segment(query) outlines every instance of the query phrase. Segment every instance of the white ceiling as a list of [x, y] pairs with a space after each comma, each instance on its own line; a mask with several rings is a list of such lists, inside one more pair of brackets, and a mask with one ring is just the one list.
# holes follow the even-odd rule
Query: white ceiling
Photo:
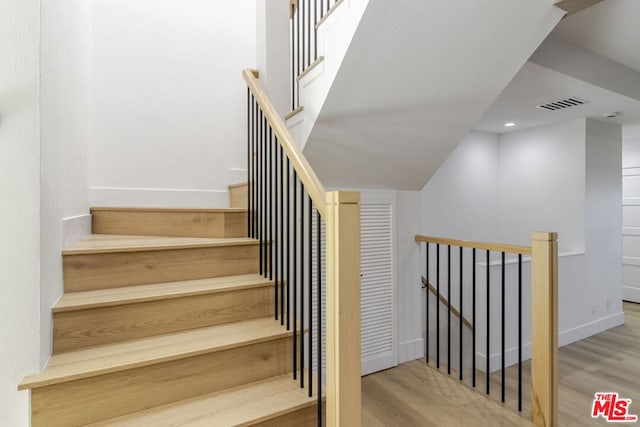
[[[597, 118], [621, 125], [640, 122], [640, 102], [630, 98], [535, 64], [529, 61], [511, 82], [477, 124], [475, 129], [489, 132], [500, 133], [585, 117]], [[567, 98], [577, 97], [589, 101], [590, 103], [557, 111], [550, 111], [534, 108], [538, 105]], [[614, 119], [603, 119], [603, 113], [620, 112], [620, 116]], [[508, 129], [503, 125], [507, 122], [513, 122], [517, 125]]]
[[605, 0], [581, 12], [563, 19], [553, 33], [565, 39], [580, 45], [608, 58], [634, 69], [640, 72], [640, 0]]
[[[576, 77], [552, 69], [528, 62], [504, 90], [475, 126], [476, 129], [489, 132], [501, 133], [584, 117], [596, 118], [621, 125], [640, 123], [640, 101], [586, 82]], [[562, 20], [552, 32], [553, 36], [568, 41], [635, 70], [640, 73], [640, 0], [605, 0], [597, 5]], [[533, 108], [537, 105], [570, 97], [577, 97], [590, 101], [588, 104], [552, 112]], [[576, 54], [568, 58], [562, 58], [566, 63], [573, 61], [578, 69], [588, 69], [590, 64], [582, 62], [584, 57]], [[611, 112], [618, 112], [622, 113], [617, 119], [604, 119], [603, 115]], [[508, 122], [515, 122], [516, 126], [507, 128], [503, 125]], [[613, 73], [605, 73], [602, 81], [612, 77]], [[592, 70], [598, 69], [599, 65], [593, 64]], [[546, 43], [554, 43], [553, 37]]]
[[470, 2], [466, 0], [451, 0], [444, 2], [405, 0], [370, 0], [304, 149], [305, 154], [325, 185], [330, 187], [420, 189], [441, 164], [561, 18], [559, 10], [551, 6], [552, 0]]

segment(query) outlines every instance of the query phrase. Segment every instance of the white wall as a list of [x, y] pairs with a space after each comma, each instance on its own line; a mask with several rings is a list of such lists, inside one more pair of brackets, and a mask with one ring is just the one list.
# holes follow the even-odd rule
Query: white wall
[[[421, 192], [422, 232], [431, 235], [529, 245], [531, 231], [558, 231], [561, 257], [559, 263], [559, 312], [560, 344], [564, 345], [617, 325], [623, 322], [621, 302], [621, 229], [620, 128], [595, 121], [581, 119], [573, 121], [499, 135], [471, 132], [446, 161]], [[491, 272], [493, 289], [500, 290], [499, 282], [493, 283], [500, 275], [500, 268], [494, 257]], [[525, 258], [524, 296], [528, 296], [530, 283], [528, 262]], [[491, 332], [494, 344], [499, 336], [499, 317], [493, 318]], [[492, 367], [497, 365], [499, 348], [491, 345]], [[515, 277], [515, 264], [508, 264], [506, 277]], [[455, 307], [460, 298], [455, 285], [451, 297]], [[485, 270], [479, 263], [477, 274], [483, 285]], [[515, 345], [515, 335], [507, 338], [507, 351]], [[484, 305], [484, 290], [479, 290], [478, 306]], [[478, 325], [482, 334], [484, 318], [480, 311]], [[524, 333], [525, 355], [528, 355], [528, 334]], [[466, 292], [465, 306], [471, 305], [469, 288]], [[492, 304], [499, 304], [500, 300], [493, 290]], [[451, 278], [456, 284], [458, 274], [454, 271]], [[484, 261], [484, 254], [478, 254], [478, 261]], [[478, 351], [482, 355], [485, 347], [479, 346]], [[430, 254], [435, 266], [434, 249]], [[513, 360], [513, 350], [506, 361]], [[456, 266], [457, 256], [452, 256]], [[446, 281], [446, 272], [441, 279]], [[529, 325], [525, 318], [525, 329]]]
[[93, 205], [138, 205], [212, 207], [227, 207], [227, 184], [246, 180], [246, 173], [232, 170], [246, 168], [246, 115], [247, 91], [241, 76], [242, 69], [256, 67], [256, 5], [254, 1], [230, 2], [202, 0], [95, 0], [93, 4], [93, 67], [94, 71], [93, 142], [91, 147], [90, 200]]
[[17, 392], [17, 385], [24, 375], [38, 370], [39, 328], [39, 199], [40, 195], [39, 176], [40, 147], [39, 112], [39, 0], [3, 0], [0, 5], [0, 105], [0, 350], [0, 425], [15, 427], [29, 426], [29, 396], [27, 392]]
[[640, 302], [640, 125], [623, 126], [623, 148], [622, 163], [623, 185], [623, 297], [627, 301]]
[[61, 250], [70, 243], [89, 233], [91, 228], [88, 199], [88, 150], [91, 137], [91, 2], [80, 0], [51, 0], [41, 4], [41, 27], [41, 184], [41, 243], [40, 254], [41, 264], [40, 325], [41, 329], [40, 366], [44, 366], [50, 355], [52, 335], [51, 308], [63, 293], [62, 265]]
[[498, 207], [500, 216], [500, 240], [516, 244], [529, 244], [531, 231], [559, 231], [559, 253], [584, 251], [585, 207], [585, 119], [571, 121], [502, 134], [500, 138], [499, 203]]
[[428, 235], [474, 240], [499, 241], [498, 189], [499, 155], [498, 135], [489, 133], [472, 131], [451, 154], [421, 192], [422, 231]]
[[278, 112], [283, 118], [291, 109], [291, 89], [290, 46], [290, 35], [289, 2], [284, 1], [276, 2], [265, 0], [256, 0], [256, 47], [257, 51], [256, 66], [260, 73], [259, 79], [260, 83]]
[[622, 180], [620, 172], [622, 168], [622, 144], [621, 127], [594, 120], [586, 120], [586, 205], [585, 210], [586, 242], [586, 284], [575, 291], [584, 297], [588, 297], [592, 305], [591, 317], [617, 319], [618, 323], [623, 323], [622, 314], [622, 239], [620, 231], [622, 227], [622, 210], [620, 202], [622, 198]]
[[414, 235], [419, 234], [420, 228], [421, 209], [420, 202], [420, 192], [414, 191], [397, 191], [396, 196], [396, 228], [395, 232], [396, 240], [396, 260], [398, 328], [398, 341], [399, 345], [398, 360], [401, 363], [421, 357], [424, 353], [423, 329], [422, 324], [423, 300], [419, 276], [420, 268], [420, 247], [414, 240]]

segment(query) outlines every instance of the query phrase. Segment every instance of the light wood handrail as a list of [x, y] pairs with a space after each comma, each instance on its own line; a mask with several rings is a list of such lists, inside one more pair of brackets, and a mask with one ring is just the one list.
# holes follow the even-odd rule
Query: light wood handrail
[[531, 247], [529, 246], [510, 245], [506, 244], [460, 240], [420, 235], [415, 235], [415, 242], [424, 242], [462, 247], [481, 249], [494, 251], [527, 255], [531, 255]]
[[[427, 284], [427, 282], [424, 276], [422, 276], [421, 279], [423, 287], [427, 288], [435, 295], [437, 295], [437, 289], [430, 283]], [[463, 323], [468, 329], [473, 330], [473, 327], [469, 320], [463, 317]], [[439, 300], [443, 305], [448, 305], [448, 299], [441, 294], [439, 296]], [[460, 313], [455, 307], [451, 306], [451, 311], [454, 316], [460, 319]]]
[[261, 108], [265, 117], [294, 168], [317, 209], [325, 221], [327, 217], [326, 200], [326, 192], [324, 187], [311, 167], [287, 128], [284, 122], [262, 88], [257, 79], [257, 71], [248, 69], [243, 70], [243, 77], [256, 101]]
[[259, 73], [255, 70], [244, 69], [243, 77], [250, 91], [261, 110], [264, 117], [326, 224], [326, 275], [327, 279], [326, 332], [327, 353], [326, 386], [326, 426], [331, 427], [359, 427], [361, 423], [361, 350], [360, 321], [361, 317], [360, 302], [360, 192], [338, 191], [327, 192], [306, 159], [273, 105], [258, 82]]

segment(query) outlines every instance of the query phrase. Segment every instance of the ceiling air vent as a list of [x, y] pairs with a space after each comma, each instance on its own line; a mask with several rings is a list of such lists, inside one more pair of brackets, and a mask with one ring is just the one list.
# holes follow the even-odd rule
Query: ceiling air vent
[[536, 106], [536, 108], [551, 111], [555, 111], [573, 107], [589, 103], [589, 101], [576, 97], [572, 97], [564, 99], [550, 102]]

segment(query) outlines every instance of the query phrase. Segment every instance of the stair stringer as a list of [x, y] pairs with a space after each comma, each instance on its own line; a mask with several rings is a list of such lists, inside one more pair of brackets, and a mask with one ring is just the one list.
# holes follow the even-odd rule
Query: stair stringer
[[[434, 1], [399, 1], [369, 0], [324, 99], [318, 87], [331, 77], [327, 72], [310, 73], [301, 83], [301, 104], [305, 107], [303, 119], [295, 125], [306, 156], [326, 186], [339, 187], [420, 190], [450, 153], [480, 118], [563, 16], [564, 12], [553, 6], [553, 0], [497, 0], [490, 2], [470, 2], [466, 0]], [[324, 53], [327, 70], [333, 53], [326, 44]], [[330, 39], [334, 37], [329, 25], [323, 37]]]
[[316, 121], [354, 36], [358, 26], [370, 0], [342, 0], [341, 4], [336, 3], [335, 9], [319, 27], [317, 33], [318, 57], [324, 57], [323, 61], [300, 79], [298, 83], [299, 91], [299, 105], [304, 107], [303, 111], [297, 114], [286, 123], [293, 137], [303, 149]]

